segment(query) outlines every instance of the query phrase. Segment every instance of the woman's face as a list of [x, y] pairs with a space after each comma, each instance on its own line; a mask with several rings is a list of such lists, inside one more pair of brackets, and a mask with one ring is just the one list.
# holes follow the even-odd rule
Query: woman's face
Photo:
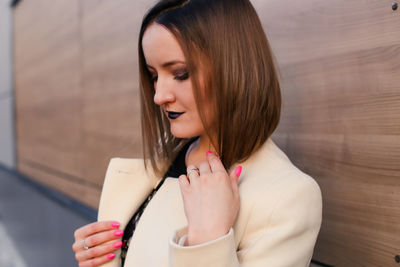
[[169, 120], [170, 124], [171, 132], [175, 137], [182, 138], [188, 138], [204, 134], [204, 128], [197, 109], [190, 76], [188, 72], [184, 54], [177, 40], [169, 30], [160, 24], [152, 23], [145, 31], [142, 42], [143, 51], [148, 69], [151, 74], [155, 91], [154, 100], [155, 104], [159, 105]]

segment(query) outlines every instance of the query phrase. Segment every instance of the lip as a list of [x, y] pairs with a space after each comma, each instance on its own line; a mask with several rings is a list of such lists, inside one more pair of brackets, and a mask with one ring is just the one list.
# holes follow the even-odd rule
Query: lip
[[174, 120], [181, 116], [181, 115], [185, 113], [183, 112], [179, 112], [167, 111], [167, 114], [168, 118]]

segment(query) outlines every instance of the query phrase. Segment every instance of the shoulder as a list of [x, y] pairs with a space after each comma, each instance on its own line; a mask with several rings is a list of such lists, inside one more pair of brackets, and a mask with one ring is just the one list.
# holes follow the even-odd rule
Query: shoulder
[[[319, 231], [322, 219], [322, 201], [320, 189], [315, 180], [292, 164], [288, 158], [272, 141], [268, 141], [264, 146], [243, 164], [244, 177], [240, 176], [239, 185], [241, 200], [241, 222], [245, 227], [236, 229], [240, 236], [240, 247], [241, 251], [240, 258], [242, 262], [258, 261], [260, 266], [308, 266]], [[283, 256], [290, 255], [290, 257]]]
[[143, 159], [135, 158], [123, 158], [115, 157], [110, 159], [108, 167], [108, 170], [115, 170], [124, 171], [128, 172], [136, 170], [139, 168], [144, 167], [144, 161]]
[[270, 139], [264, 143], [261, 148], [257, 151], [247, 160], [243, 164], [243, 175], [239, 181], [243, 183], [248, 183], [262, 190], [273, 187], [286, 185], [287, 187], [290, 183], [290, 187], [303, 187], [308, 188], [311, 190], [319, 190], [319, 186], [312, 177], [305, 173], [295, 166], [281, 149]]
[[290, 220], [293, 216], [297, 216], [297, 221], [304, 220], [316, 225], [320, 225], [322, 214], [322, 198], [319, 186], [313, 178], [296, 167], [289, 159], [282, 150], [277, 147], [272, 140], [268, 140], [249, 160], [243, 163], [243, 176], [239, 182], [239, 186], [241, 191], [242, 200], [247, 201], [248, 205], [252, 207], [252, 213], [256, 212], [263, 224], [274, 216]]

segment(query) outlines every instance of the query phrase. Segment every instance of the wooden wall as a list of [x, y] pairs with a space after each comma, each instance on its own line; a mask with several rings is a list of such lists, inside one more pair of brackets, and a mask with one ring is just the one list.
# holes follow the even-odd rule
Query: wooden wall
[[[391, 11], [391, 1], [374, 0], [366, 1], [268, 0], [253, 0], [274, 50], [281, 74], [284, 104], [281, 124], [274, 138], [296, 164], [316, 179], [322, 190], [324, 201], [323, 224], [314, 255], [315, 260], [336, 266], [399, 266], [393, 258], [400, 253], [400, 114], [400, 11]], [[111, 157], [137, 157], [141, 155], [140, 130], [137, 78], [137, 36], [142, 16], [153, 1], [108, 0], [37, 0], [21, 2], [14, 11], [15, 39], [15, 62], [18, 169], [34, 179], [96, 208], [107, 164]]]
[[34, 179], [58, 190], [96, 209], [107, 165], [110, 157], [137, 157], [141, 155], [139, 107], [138, 99], [137, 38], [141, 20], [151, 1], [115, 0], [111, 1], [87, 0], [83, 1], [75, 0], [37, 0], [21, 2], [14, 11], [15, 75], [18, 169]]
[[395, 261], [395, 255], [400, 253], [400, 26], [400, 11], [392, 11], [392, 1], [371, 0], [367, 1], [347, 0], [326, 1], [310, 0], [295, 1], [281, 0], [253, 0], [254, 4], [258, 10], [276, 56], [280, 68], [284, 101], [282, 120], [274, 138], [300, 168], [316, 178], [322, 190], [324, 202], [323, 223], [313, 259], [336, 266], [400, 266]]

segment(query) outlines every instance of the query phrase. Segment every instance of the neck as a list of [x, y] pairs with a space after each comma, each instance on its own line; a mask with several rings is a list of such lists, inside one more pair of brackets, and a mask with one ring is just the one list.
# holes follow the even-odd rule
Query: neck
[[206, 161], [206, 152], [208, 151], [215, 152], [216, 151], [209, 138], [207, 135], [204, 134], [200, 136], [199, 140], [195, 141], [192, 145], [190, 149], [187, 153], [186, 160], [186, 166], [193, 165], [197, 166], [198, 167], [201, 162]]
[[200, 137], [199, 151], [204, 152], [204, 154], [208, 151], [216, 152], [214, 151], [216, 151], [214, 147], [211, 143], [211, 142], [210, 138], [206, 135], [205, 134], [201, 136]]

